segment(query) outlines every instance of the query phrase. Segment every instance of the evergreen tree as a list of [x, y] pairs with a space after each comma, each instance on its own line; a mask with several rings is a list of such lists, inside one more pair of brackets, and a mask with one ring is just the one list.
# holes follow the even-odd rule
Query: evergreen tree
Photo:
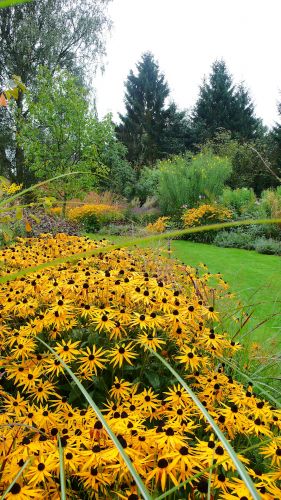
[[159, 67], [152, 54], [148, 52], [142, 55], [141, 61], [137, 65], [137, 75], [130, 71], [129, 75], [125, 84], [126, 90], [125, 97], [126, 115], [120, 115], [121, 124], [117, 127], [119, 137], [126, 147], [128, 160], [132, 162], [135, 166], [140, 166], [146, 164], [152, 164], [158, 159], [162, 158], [168, 154], [179, 153], [185, 146], [184, 138], [187, 127], [184, 113], [179, 113], [174, 104], [167, 106], [166, 101], [170, 93], [168, 85], [165, 80], [164, 75], [160, 72]]
[[162, 153], [162, 157], [166, 157], [172, 155], [179, 154], [192, 149], [194, 141], [194, 135], [190, 120], [185, 111], [179, 111], [175, 103], [171, 103], [167, 109], [166, 116], [166, 121], [165, 128], [160, 138], [160, 148]]
[[236, 88], [223, 60], [213, 62], [212, 69], [208, 82], [205, 78], [200, 89], [199, 96], [193, 112], [192, 121], [198, 143], [214, 137], [221, 129], [231, 131], [232, 137], [243, 140], [248, 140], [254, 138], [260, 126], [260, 121], [254, 116], [254, 106], [246, 89], [242, 83]]
[[[281, 173], [281, 123], [276, 123], [269, 135], [269, 139], [270, 147], [271, 151], [270, 156], [271, 163], [275, 173], [275, 185], [280, 183]], [[278, 113], [281, 118], [281, 102], [278, 105]]]

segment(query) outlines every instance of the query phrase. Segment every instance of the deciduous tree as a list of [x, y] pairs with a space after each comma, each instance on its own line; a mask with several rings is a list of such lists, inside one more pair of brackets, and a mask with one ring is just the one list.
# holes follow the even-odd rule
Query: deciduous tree
[[67, 200], [72, 197], [81, 195], [97, 186], [99, 179], [105, 177], [109, 172], [103, 161], [108, 145], [112, 140], [112, 134], [113, 130], [109, 128], [106, 120], [99, 122], [93, 111], [89, 107], [85, 89], [78, 84], [76, 77], [63, 70], [54, 73], [42, 68], [38, 76], [38, 81], [36, 91], [27, 93], [28, 115], [21, 125], [21, 131], [19, 140], [24, 152], [25, 160], [29, 164], [31, 169], [39, 179], [48, 179], [63, 174], [77, 171], [86, 173], [78, 175], [66, 177], [50, 184], [50, 189], [56, 197], [62, 201], [64, 209]]
[[[38, 68], [42, 65], [54, 72], [57, 67], [64, 68], [81, 77], [90, 65], [92, 72], [105, 50], [104, 37], [104, 31], [108, 28], [110, 23], [107, 14], [106, 8], [110, 0], [84, 0], [78, 3], [73, 0], [33, 0], [33, 1], [5, 9], [0, 9], [0, 38], [1, 42], [0, 59], [0, 91], [8, 85], [13, 74], [19, 75], [24, 83], [31, 89], [35, 88]], [[5, 172], [12, 179], [20, 183], [28, 184], [30, 180], [30, 174], [24, 164], [23, 153], [16, 140], [18, 132], [18, 124], [16, 117], [20, 115], [25, 118], [27, 111], [24, 101], [24, 96], [20, 93], [15, 106], [11, 107], [9, 114], [1, 109], [0, 122], [0, 174]]]

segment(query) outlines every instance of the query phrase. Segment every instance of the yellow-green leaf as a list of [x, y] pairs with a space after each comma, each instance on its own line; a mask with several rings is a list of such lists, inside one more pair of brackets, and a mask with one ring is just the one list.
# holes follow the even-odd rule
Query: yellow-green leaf
[[16, 220], [21, 220], [23, 216], [23, 209], [21, 207], [17, 207], [16, 212]]

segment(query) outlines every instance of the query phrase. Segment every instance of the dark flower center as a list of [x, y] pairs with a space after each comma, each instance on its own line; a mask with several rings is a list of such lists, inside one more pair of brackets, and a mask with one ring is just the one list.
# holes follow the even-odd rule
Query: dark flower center
[[157, 466], [161, 469], [163, 469], [167, 467], [168, 465], [168, 461], [164, 458], [163, 458], [159, 460], [157, 464]]

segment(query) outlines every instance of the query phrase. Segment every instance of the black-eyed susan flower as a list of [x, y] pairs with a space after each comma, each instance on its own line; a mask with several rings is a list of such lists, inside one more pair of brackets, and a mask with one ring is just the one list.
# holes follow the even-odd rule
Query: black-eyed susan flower
[[178, 485], [178, 481], [175, 476], [171, 465], [168, 460], [164, 457], [158, 457], [158, 460], [156, 465], [148, 474], [146, 479], [146, 483], [150, 483], [153, 479], [156, 483], [160, 483], [162, 491], [164, 491], [168, 480], [171, 479], [172, 483], [176, 486]]
[[54, 349], [61, 358], [61, 359], [67, 363], [68, 363], [74, 360], [80, 353], [80, 351], [76, 348], [78, 347], [80, 343], [79, 341], [73, 342], [70, 340], [68, 341], [62, 340], [62, 342], [57, 344]]
[[94, 345], [91, 350], [88, 346], [85, 351], [80, 351], [80, 356], [78, 360], [79, 366], [78, 372], [83, 372], [84, 378], [91, 379], [93, 373], [97, 376], [97, 369], [101, 370], [105, 368], [105, 363], [107, 360], [104, 352], [102, 348], [96, 348], [96, 345]]
[[34, 488], [30, 485], [25, 485], [18, 482], [15, 482], [12, 487], [10, 491], [6, 496], [6, 500], [29, 500], [33, 498], [36, 499], [40, 500], [44, 498], [44, 491], [37, 488]]
[[125, 361], [131, 365], [132, 365], [132, 360], [136, 358], [137, 354], [133, 352], [133, 344], [134, 343], [130, 342], [128, 344], [122, 343], [123, 344], [118, 344], [112, 349], [108, 351], [107, 350], [107, 355], [110, 360], [110, 362], [114, 367], [118, 365], [120, 367], [122, 366]]
[[145, 351], [149, 348], [156, 350], [160, 348], [165, 344], [165, 341], [160, 338], [159, 338], [154, 334], [151, 332], [142, 332], [142, 333], [138, 335], [137, 340], [138, 343], [143, 347]]
[[118, 377], [115, 377], [114, 382], [109, 392], [111, 396], [115, 397], [117, 399], [121, 398], [124, 399], [128, 397], [129, 396], [132, 385], [132, 384], [127, 381], [123, 379], [119, 379]]

